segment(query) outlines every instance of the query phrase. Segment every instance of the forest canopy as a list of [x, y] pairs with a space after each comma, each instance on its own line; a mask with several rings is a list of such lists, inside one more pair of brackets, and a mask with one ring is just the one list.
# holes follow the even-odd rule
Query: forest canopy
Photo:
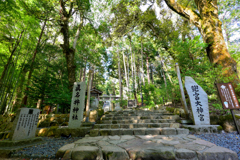
[[159, 0], [155, 1], [149, 0], [26, 0], [0, 0], [0, 114], [15, 112], [20, 107], [38, 108], [43, 109], [47, 104], [54, 107], [59, 106], [63, 113], [70, 106], [73, 83], [81, 81], [91, 84], [92, 88], [100, 89], [105, 94], [121, 95], [122, 99], [121, 104], [124, 105], [126, 99], [136, 99], [139, 105], [143, 99], [143, 104], [148, 107], [152, 107], [170, 100], [175, 105], [180, 102], [179, 86], [174, 64], [178, 63], [180, 68], [182, 77], [190, 76], [207, 92], [210, 101], [214, 103], [213, 107], [221, 109], [215, 84], [221, 82], [232, 82], [238, 97], [240, 99], [239, 70], [240, 50], [239, 46], [240, 40], [240, 0], [214, 0], [210, 1], [198, 0]]

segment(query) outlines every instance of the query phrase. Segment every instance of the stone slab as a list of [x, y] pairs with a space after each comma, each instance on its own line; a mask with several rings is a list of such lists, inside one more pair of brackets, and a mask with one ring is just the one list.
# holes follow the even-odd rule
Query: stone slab
[[218, 129], [218, 127], [221, 125], [182, 125], [182, 127], [190, 130], [190, 132], [199, 134], [200, 133], [215, 133], [219, 132]]
[[208, 102], [208, 97], [207, 93], [203, 90], [201, 86], [200, 86], [194, 81], [192, 77], [186, 76], [185, 77], [185, 87], [187, 91], [190, 101], [192, 111], [193, 115], [194, 123], [196, 125], [210, 125], [210, 120]]
[[104, 145], [105, 146], [101, 146], [102, 150], [102, 152], [104, 159], [113, 160], [129, 160], [129, 157], [127, 151], [117, 146], [110, 146], [112, 145], [108, 146]]
[[[153, 159], [184, 160], [194, 160], [203, 159], [208, 160], [212, 159], [223, 160], [227, 159], [230, 160], [238, 160], [237, 153], [225, 148], [217, 146], [213, 143], [202, 140], [192, 135], [180, 135], [176, 136], [166, 135], [167, 136], [159, 135], [149, 135], [141, 136], [125, 135], [123, 136], [114, 136], [86, 137], [80, 140], [70, 144], [64, 146], [58, 151], [57, 158], [61, 158], [60, 155], [64, 158], [69, 158], [69, 156], [72, 160], [85, 159], [108, 159], [117, 160], [144, 159]], [[93, 143], [98, 143], [98, 147], [90, 145]]]
[[97, 159], [98, 156], [99, 158], [99, 148], [95, 146], [80, 146], [76, 147], [72, 149], [70, 150], [72, 150], [71, 157], [74, 160], [83, 160], [90, 159], [88, 160], [93, 159]]
[[72, 95], [71, 106], [70, 113], [69, 122], [68, 124], [69, 128], [79, 128], [83, 119], [83, 112], [85, 105], [85, 101], [86, 83], [84, 82], [75, 82], [74, 85]]
[[20, 108], [17, 112], [15, 120], [14, 119], [12, 130], [10, 136], [10, 140], [14, 141], [28, 139], [34, 138], [35, 136], [36, 131], [37, 127], [38, 119], [40, 112], [40, 110], [39, 109], [27, 108]]

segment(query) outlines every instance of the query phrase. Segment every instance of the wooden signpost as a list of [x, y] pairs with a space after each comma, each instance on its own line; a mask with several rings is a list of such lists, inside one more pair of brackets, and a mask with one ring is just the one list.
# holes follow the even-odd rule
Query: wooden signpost
[[237, 125], [235, 116], [233, 110], [234, 109], [240, 109], [239, 103], [236, 96], [234, 89], [231, 83], [219, 83], [218, 82], [217, 87], [221, 101], [222, 101], [222, 105], [224, 109], [230, 109], [231, 113], [233, 117], [234, 123], [237, 130], [238, 134], [240, 134], [240, 131]]

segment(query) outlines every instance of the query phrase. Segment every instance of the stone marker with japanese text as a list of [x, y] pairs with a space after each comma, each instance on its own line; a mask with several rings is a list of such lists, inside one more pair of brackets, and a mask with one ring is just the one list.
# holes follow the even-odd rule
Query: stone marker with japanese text
[[187, 76], [185, 78], [185, 87], [187, 91], [190, 101], [195, 125], [210, 125], [209, 112], [208, 101], [208, 97], [206, 93], [191, 77]]
[[71, 107], [69, 121], [68, 127], [71, 128], [79, 128], [83, 119], [83, 114], [85, 105], [85, 101], [86, 83], [84, 82], [75, 82], [74, 84], [72, 96]]
[[27, 139], [34, 138], [37, 126], [39, 114], [40, 114], [40, 110], [39, 109], [27, 108], [22, 108], [17, 111], [16, 117], [14, 121], [12, 129], [13, 133], [10, 137], [11, 140], [14, 141]]

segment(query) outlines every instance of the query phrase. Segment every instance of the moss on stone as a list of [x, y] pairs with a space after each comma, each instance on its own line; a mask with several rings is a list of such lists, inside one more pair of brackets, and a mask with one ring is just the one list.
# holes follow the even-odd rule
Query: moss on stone
[[51, 123], [50, 121], [50, 126], [59, 126], [59, 123], [56, 121], [52, 121]]
[[223, 130], [223, 127], [222, 126], [218, 126], [217, 129], [218, 131]]
[[56, 134], [58, 127], [59, 126], [53, 126], [49, 128], [47, 132], [47, 135], [48, 137], [58, 135]]
[[42, 121], [44, 122], [40, 122], [38, 125], [38, 127], [42, 128], [45, 127], [49, 127], [50, 126], [50, 122], [46, 121]]
[[48, 130], [48, 128], [43, 128], [39, 130], [37, 134], [37, 136], [41, 137], [46, 136], [47, 136]]

